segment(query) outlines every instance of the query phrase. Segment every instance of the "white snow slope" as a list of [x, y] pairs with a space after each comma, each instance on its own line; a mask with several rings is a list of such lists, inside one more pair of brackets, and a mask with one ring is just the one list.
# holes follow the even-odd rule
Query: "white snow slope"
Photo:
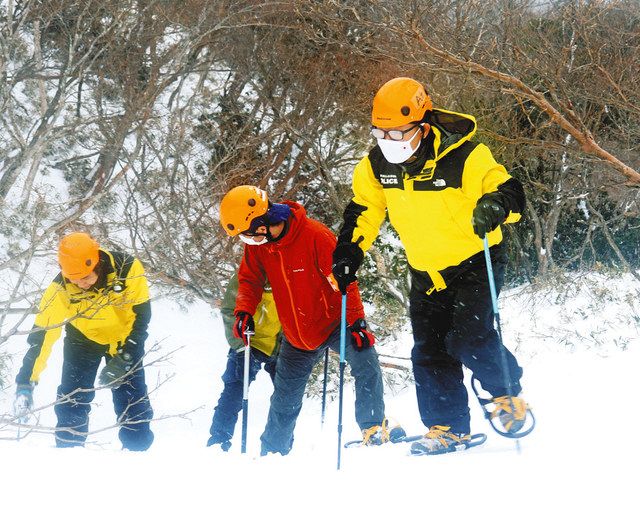
[[[272, 388], [266, 372], [260, 373], [250, 392], [249, 446], [247, 455], [240, 455], [240, 422], [230, 453], [205, 447], [211, 416], [222, 386], [220, 376], [225, 365], [227, 348], [218, 311], [199, 301], [184, 309], [170, 299], [154, 301], [149, 344], [158, 343], [159, 349], [151, 354], [150, 360], [164, 358], [147, 369], [149, 387], [159, 386], [151, 396], [157, 419], [152, 425], [157, 440], [146, 454], [121, 451], [115, 428], [90, 435], [86, 448], [56, 449], [52, 434], [32, 433], [18, 442], [12, 429], [0, 430], [0, 503], [52, 504], [65, 503], [108, 504], [159, 503], [201, 504], [210, 503], [308, 504], [333, 503], [383, 504], [388, 503], [514, 503], [638, 504], [640, 499], [637, 485], [640, 419], [638, 368], [640, 353], [640, 309], [637, 283], [630, 277], [610, 279], [594, 274], [570, 280], [571, 289], [537, 292], [525, 287], [505, 292], [501, 298], [504, 339], [524, 368], [524, 396], [533, 408], [538, 421], [536, 430], [521, 441], [519, 454], [513, 441], [497, 436], [484, 419], [475, 399], [471, 397], [472, 427], [489, 435], [486, 444], [466, 452], [430, 457], [410, 457], [408, 444], [342, 450], [342, 470], [336, 471], [338, 401], [329, 402], [324, 429], [320, 424], [320, 401], [306, 398], [296, 429], [294, 448], [290, 455], [259, 457], [259, 438], [265, 423]], [[423, 432], [412, 386], [398, 393], [386, 392], [387, 413], [411, 434]], [[62, 341], [57, 343], [35, 394], [36, 406], [53, 402], [61, 371]], [[99, 390], [91, 415], [91, 430], [111, 426], [115, 421], [109, 392]], [[359, 437], [353, 414], [353, 392], [350, 384], [345, 391], [343, 441]], [[26, 345], [26, 337], [12, 337], [7, 348], [13, 357], [12, 376], [18, 371]], [[382, 350], [408, 356], [412, 338], [407, 330], [394, 350]], [[0, 412], [10, 412], [14, 387], [0, 391]], [[39, 425], [52, 427], [56, 420], [51, 408], [41, 413]]]

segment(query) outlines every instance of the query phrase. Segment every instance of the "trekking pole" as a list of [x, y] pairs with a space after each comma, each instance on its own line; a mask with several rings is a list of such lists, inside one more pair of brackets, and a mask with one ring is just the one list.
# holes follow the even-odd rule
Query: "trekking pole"
[[324, 362], [323, 385], [322, 397], [321, 418], [321, 430], [324, 425], [326, 404], [327, 386], [328, 370], [329, 350], [328, 346], [325, 351]]
[[243, 386], [242, 415], [242, 427], [241, 450], [242, 455], [246, 453], [247, 430], [248, 420], [248, 397], [249, 381], [250, 361], [251, 349], [250, 351], [251, 336], [255, 333], [251, 331], [245, 331], [244, 334], [246, 338], [246, 344], [244, 352], [244, 363]]
[[[511, 384], [511, 379], [508, 367], [508, 362], [502, 337], [500, 317], [498, 308], [497, 293], [493, 271], [487, 236], [485, 235], [483, 240], [484, 248], [484, 252], [492, 303], [493, 311], [496, 322], [497, 331], [499, 339], [502, 369], [505, 388], [510, 399], [511, 410], [515, 413], [515, 407], [513, 403], [513, 392]], [[520, 447], [519, 440], [516, 438], [516, 444], [517, 452], [520, 453]]]
[[[346, 292], [342, 294], [341, 314], [340, 337], [340, 355], [339, 378], [339, 401], [338, 424], [338, 444], [337, 469], [340, 470], [341, 464], [341, 450], [342, 444], [341, 440], [342, 432], [343, 391], [344, 381], [345, 359], [346, 326], [346, 313], [347, 297]], [[345, 268], [345, 273], [348, 273], [348, 267]]]

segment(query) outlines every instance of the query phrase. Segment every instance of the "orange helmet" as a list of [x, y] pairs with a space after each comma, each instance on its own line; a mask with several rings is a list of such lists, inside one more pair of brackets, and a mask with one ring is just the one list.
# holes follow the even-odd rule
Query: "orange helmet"
[[392, 128], [415, 122], [419, 122], [423, 120], [426, 112], [433, 109], [431, 100], [423, 85], [413, 79], [405, 77], [399, 77], [386, 82], [378, 91], [373, 99], [372, 118], [371, 122], [375, 126], [381, 128]]
[[58, 259], [63, 275], [70, 280], [76, 280], [81, 279], [89, 274], [96, 268], [99, 258], [99, 244], [86, 233], [76, 232], [63, 237], [59, 244], [58, 253]]
[[268, 198], [266, 192], [254, 186], [244, 185], [231, 189], [223, 198], [220, 205], [220, 221], [227, 234], [231, 236], [235, 236], [249, 229], [253, 220], [257, 217], [263, 216], [267, 213], [269, 206]]

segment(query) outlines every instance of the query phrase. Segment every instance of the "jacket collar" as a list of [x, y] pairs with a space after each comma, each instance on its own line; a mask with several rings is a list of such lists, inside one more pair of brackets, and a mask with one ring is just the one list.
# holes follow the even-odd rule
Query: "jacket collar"
[[98, 267], [99, 275], [97, 281], [91, 289], [96, 291], [101, 290], [107, 287], [108, 276], [115, 271], [114, 267], [112, 263], [112, 258], [110, 254], [100, 248], [99, 253], [99, 262]]
[[287, 246], [294, 242], [298, 237], [304, 224], [307, 219], [305, 208], [299, 203], [291, 201], [284, 201], [283, 203], [289, 206], [291, 210], [291, 214], [288, 220], [288, 226], [286, 230], [286, 233], [279, 241], [264, 245], [271, 251]]

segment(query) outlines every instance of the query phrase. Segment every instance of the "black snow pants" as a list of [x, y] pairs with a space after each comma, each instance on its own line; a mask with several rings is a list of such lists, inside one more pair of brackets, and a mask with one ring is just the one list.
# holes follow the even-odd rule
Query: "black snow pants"
[[[463, 274], [449, 282], [447, 288], [427, 295], [420, 282], [412, 282], [410, 297], [410, 314], [414, 338], [412, 360], [419, 410], [424, 426], [442, 425], [449, 426], [454, 433], [470, 433], [470, 417], [467, 391], [463, 382], [463, 365], [470, 369], [483, 388], [494, 397], [506, 395], [507, 391], [502, 365], [500, 337], [494, 328], [494, 318], [486, 267], [483, 256], [479, 256], [467, 265]], [[512, 353], [505, 348], [512, 392], [515, 396], [521, 391], [520, 380], [523, 372]], [[492, 264], [498, 294], [503, 283], [505, 259], [498, 257]]]

